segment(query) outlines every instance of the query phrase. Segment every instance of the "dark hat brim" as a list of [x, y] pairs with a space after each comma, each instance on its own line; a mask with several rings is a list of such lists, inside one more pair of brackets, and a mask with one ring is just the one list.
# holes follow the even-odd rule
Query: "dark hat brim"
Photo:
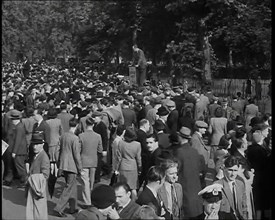
[[182, 137], [187, 139], [191, 139], [191, 136], [190, 135], [186, 135], [180, 132], [177, 132], [178, 135]]
[[20, 120], [22, 118], [19, 116], [10, 116], [10, 119], [13, 120]]
[[31, 143], [34, 144], [44, 144], [46, 142], [42, 140], [32, 140]]

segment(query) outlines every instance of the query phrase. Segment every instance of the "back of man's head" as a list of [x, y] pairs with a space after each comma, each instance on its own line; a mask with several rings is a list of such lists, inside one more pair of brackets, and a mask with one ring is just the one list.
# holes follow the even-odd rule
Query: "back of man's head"
[[165, 177], [165, 173], [164, 169], [159, 166], [152, 166], [149, 170], [147, 174], [147, 179], [149, 183], [151, 182], [155, 182], [160, 181]]
[[69, 120], [69, 127], [71, 127], [75, 128], [78, 124], [78, 123], [77, 119], [73, 118]]
[[60, 105], [60, 109], [62, 110], [66, 110], [67, 108], [67, 104], [64, 102], [63, 101]]

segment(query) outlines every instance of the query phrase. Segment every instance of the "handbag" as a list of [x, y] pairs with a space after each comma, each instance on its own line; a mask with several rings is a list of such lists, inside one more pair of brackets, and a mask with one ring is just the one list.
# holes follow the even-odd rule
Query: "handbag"
[[116, 183], [118, 182], [118, 175], [119, 175], [116, 171], [114, 172], [113, 172], [110, 182], [110, 184], [108, 185], [112, 186]]

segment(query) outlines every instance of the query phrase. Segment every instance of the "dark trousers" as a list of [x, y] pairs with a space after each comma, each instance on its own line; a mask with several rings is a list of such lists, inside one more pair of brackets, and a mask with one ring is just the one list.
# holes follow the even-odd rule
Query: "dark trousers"
[[7, 149], [3, 156], [5, 165], [4, 180], [8, 182], [11, 182], [13, 180], [14, 176], [15, 167], [14, 165], [14, 161], [12, 157], [12, 153]]
[[136, 67], [136, 71], [137, 83], [139, 86], [143, 86], [144, 83], [146, 79], [146, 68], [147, 67], [143, 68], [138, 67], [137, 69]]
[[27, 155], [16, 155], [16, 158], [15, 156], [14, 161], [15, 167], [19, 176], [20, 180], [21, 183], [25, 183], [27, 179], [27, 173], [25, 163]]
[[74, 211], [77, 207], [77, 187], [76, 174], [71, 172], [65, 171], [63, 171], [64, 176], [66, 184], [65, 187], [62, 192], [55, 208], [53, 209], [58, 212], [63, 212], [68, 202], [69, 202], [70, 207], [71, 211]]
[[95, 183], [100, 182], [100, 179], [102, 167], [103, 162], [102, 159], [102, 154], [98, 154], [98, 161], [96, 170], [95, 175]]

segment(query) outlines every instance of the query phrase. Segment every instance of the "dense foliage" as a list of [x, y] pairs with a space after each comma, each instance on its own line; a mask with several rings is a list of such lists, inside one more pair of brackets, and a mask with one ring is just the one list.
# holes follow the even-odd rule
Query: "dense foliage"
[[136, 42], [144, 51], [148, 60], [152, 61], [153, 65], [162, 65], [166, 74], [173, 74], [181, 76], [192, 76], [199, 79], [208, 80], [221, 74], [220, 70], [229, 77], [236, 77], [236, 73], [242, 73], [244, 77], [254, 77], [265, 74], [269, 78], [271, 70], [271, 0], [169, 0], [145, 1], [89, 1], [6, 1], [2, 2], [2, 60], [16, 60], [23, 54], [28, 56], [33, 61], [43, 58], [49, 61], [54, 61], [60, 56], [75, 55], [81, 59], [92, 62], [101, 60], [105, 64], [127, 62], [132, 59], [131, 45]]

